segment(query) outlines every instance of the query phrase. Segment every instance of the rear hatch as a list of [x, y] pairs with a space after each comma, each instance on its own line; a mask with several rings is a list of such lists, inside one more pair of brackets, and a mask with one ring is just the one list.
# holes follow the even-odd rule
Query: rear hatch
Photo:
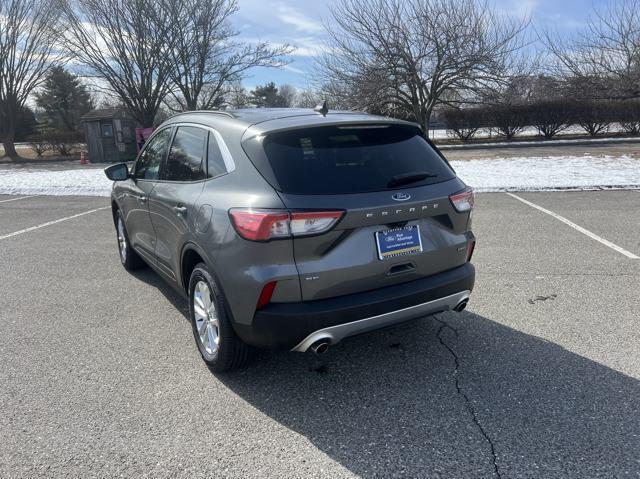
[[294, 255], [300, 278], [303, 300], [315, 300], [371, 290], [414, 280], [456, 267], [466, 263], [468, 212], [458, 213], [448, 197], [465, 188], [447, 163], [424, 138], [416, 126], [400, 123], [358, 124], [343, 124], [291, 129], [248, 139], [244, 143], [245, 149], [260, 172], [278, 192], [288, 210], [343, 211], [343, 216], [330, 231], [312, 236], [293, 236]]

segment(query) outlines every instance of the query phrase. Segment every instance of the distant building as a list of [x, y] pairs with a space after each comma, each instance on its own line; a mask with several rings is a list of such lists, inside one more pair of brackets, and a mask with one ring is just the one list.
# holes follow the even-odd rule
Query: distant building
[[117, 108], [94, 109], [81, 117], [87, 144], [89, 161], [95, 163], [103, 162], [109, 163], [134, 160], [136, 154], [135, 122], [123, 109]]

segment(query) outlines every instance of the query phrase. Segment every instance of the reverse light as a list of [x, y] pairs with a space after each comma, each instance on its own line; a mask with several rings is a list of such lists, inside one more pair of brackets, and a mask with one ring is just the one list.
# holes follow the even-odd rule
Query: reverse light
[[290, 227], [292, 235], [307, 235], [321, 233], [328, 230], [342, 217], [343, 213], [342, 211], [325, 211], [321, 212], [291, 212]]
[[273, 239], [319, 234], [330, 230], [339, 220], [343, 215], [344, 211], [294, 211], [241, 208], [233, 208], [228, 212], [235, 228], [239, 235], [245, 239], [253, 241], [267, 241]]
[[455, 208], [459, 212], [464, 212], [472, 210], [474, 206], [474, 194], [472, 188], [469, 187], [464, 190], [458, 193], [448, 196]]

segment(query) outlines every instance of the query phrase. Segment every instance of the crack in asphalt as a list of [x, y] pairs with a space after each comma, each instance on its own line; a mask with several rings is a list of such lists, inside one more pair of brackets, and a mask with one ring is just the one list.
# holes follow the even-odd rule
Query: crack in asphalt
[[528, 303], [533, 305], [537, 302], [550, 300], [554, 301], [557, 297], [557, 293], [556, 295], [555, 293], [547, 296], [538, 295], [534, 298], [528, 299]]
[[497, 457], [494, 445], [491, 439], [479, 421], [475, 410], [469, 398], [462, 388], [458, 376], [458, 372], [460, 368], [459, 358], [456, 353], [445, 341], [441, 335], [442, 331], [446, 328], [452, 330], [457, 339], [458, 335], [458, 330], [449, 325], [446, 321], [434, 316], [434, 318], [440, 325], [440, 326], [437, 332], [437, 337], [440, 343], [453, 357], [455, 367], [453, 371], [453, 375], [455, 380], [455, 385], [457, 392], [464, 400], [474, 423], [490, 447], [495, 475], [500, 479], [502, 478], [497, 461]]

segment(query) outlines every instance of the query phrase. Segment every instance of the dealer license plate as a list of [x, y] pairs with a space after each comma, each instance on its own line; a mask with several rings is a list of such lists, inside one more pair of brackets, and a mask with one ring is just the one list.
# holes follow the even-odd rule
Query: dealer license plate
[[416, 254], [423, 251], [421, 241], [420, 233], [418, 224], [394, 229], [379, 231], [375, 233], [379, 260], [384, 260], [401, 256]]

